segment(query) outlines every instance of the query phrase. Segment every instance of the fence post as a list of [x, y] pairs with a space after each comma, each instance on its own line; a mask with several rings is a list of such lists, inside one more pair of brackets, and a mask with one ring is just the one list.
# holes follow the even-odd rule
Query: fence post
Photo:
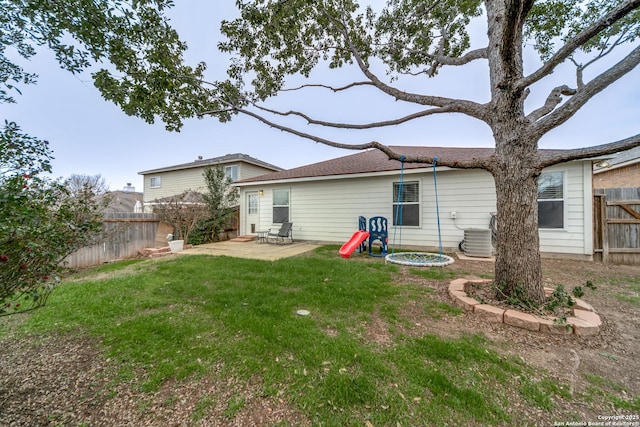
[[609, 239], [607, 215], [607, 202], [606, 204], [607, 197], [605, 193], [601, 195], [597, 195], [600, 197], [600, 227], [601, 231], [602, 251], [602, 260], [603, 264], [607, 264], [609, 261]]

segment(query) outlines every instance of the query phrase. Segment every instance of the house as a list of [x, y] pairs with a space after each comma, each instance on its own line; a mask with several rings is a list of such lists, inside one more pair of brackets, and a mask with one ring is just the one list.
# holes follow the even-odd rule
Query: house
[[602, 162], [596, 164], [594, 168], [594, 189], [615, 188], [635, 188], [640, 187], [640, 146], [620, 153], [615, 156]]
[[[393, 224], [395, 207], [394, 200], [401, 179], [400, 162], [390, 160], [379, 150], [369, 150], [331, 160], [242, 180], [235, 184], [240, 190], [240, 234], [248, 234], [278, 227], [284, 221], [292, 221], [294, 238], [298, 240], [345, 243], [358, 228], [358, 217], [384, 216], [388, 219], [390, 248], [394, 243], [394, 235], [398, 229]], [[549, 254], [561, 254], [579, 258], [592, 259], [593, 251], [592, 220], [592, 160], [565, 163], [545, 169], [540, 180], [540, 196], [539, 200], [541, 252]], [[495, 183], [489, 172], [483, 170], [437, 167], [437, 189], [442, 245], [444, 250], [454, 250], [464, 236], [464, 228], [488, 228], [492, 213], [496, 210]], [[406, 194], [403, 206], [405, 225], [401, 227], [401, 241], [395, 241], [397, 245], [427, 249], [438, 248], [438, 219], [436, 215], [436, 199], [432, 164], [406, 164], [402, 178]], [[493, 149], [477, 148], [412, 147], [393, 147], [397, 153], [462, 160], [491, 156]]]
[[137, 211], [136, 209], [141, 206], [144, 194], [133, 191], [118, 190], [106, 193], [109, 198], [109, 203], [105, 209], [105, 212], [130, 212], [132, 213]]
[[282, 168], [262, 161], [245, 154], [236, 153], [208, 159], [204, 159], [200, 155], [195, 161], [186, 163], [138, 172], [144, 177], [143, 188], [143, 204], [148, 209], [154, 201], [177, 195], [189, 190], [197, 192], [206, 192], [206, 185], [203, 173], [206, 168], [218, 165], [224, 166], [226, 175], [234, 181], [246, 179], [273, 172], [281, 171]]

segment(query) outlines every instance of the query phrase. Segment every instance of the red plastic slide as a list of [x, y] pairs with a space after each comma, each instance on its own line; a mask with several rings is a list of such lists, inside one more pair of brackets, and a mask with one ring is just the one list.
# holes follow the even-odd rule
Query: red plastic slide
[[339, 251], [340, 255], [345, 258], [349, 258], [352, 253], [356, 250], [363, 241], [369, 237], [369, 232], [362, 230], [357, 230], [347, 242], [343, 244]]

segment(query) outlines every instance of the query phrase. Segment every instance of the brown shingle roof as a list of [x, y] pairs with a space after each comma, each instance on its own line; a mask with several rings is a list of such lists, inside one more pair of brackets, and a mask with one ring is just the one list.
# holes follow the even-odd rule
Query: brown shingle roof
[[[239, 181], [236, 183], [245, 183], [309, 178], [391, 171], [400, 170], [401, 166], [400, 162], [395, 160], [389, 160], [385, 154], [378, 150], [373, 149], [342, 157], [283, 171], [267, 174], [252, 178]], [[480, 158], [482, 159], [490, 157], [494, 152], [493, 148], [430, 147], [415, 146], [393, 146], [392, 149], [396, 152], [408, 156], [414, 156], [435, 157], [452, 161], [467, 161]], [[431, 164], [404, 163], [405, 169], [417, 169], [431, 167]], [[541, 155], [552, 153], [558, 153], [564, 150], [541, 150]]]
[[142, 204], [143, 198], [143, 194], [138, 192], [118, 191], [113, 191], [106, 194], [110, 198], [108, 206], [103, 210], [106, 212], [134, 212], [136, 201], [140, 201]]

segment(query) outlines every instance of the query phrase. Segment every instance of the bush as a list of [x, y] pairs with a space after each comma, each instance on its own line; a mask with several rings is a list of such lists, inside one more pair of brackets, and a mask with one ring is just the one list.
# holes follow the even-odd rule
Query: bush
[[72, 195], [60, 181], [53, 181], [41, 176], [43, 172], [50, 172], [51, 153], [46, 142], [21, 134], [16, 124], [7, 122], [0, 135], [0, 243], [0, 316], [44, 305], [48, 296], [58, 281], [58, 275], [63, 268], [62, 262], [70, 254], [78, 249], [91, 243], [94, 236], [102, 230], [101, 208], [90, 188], [86, 187]]

